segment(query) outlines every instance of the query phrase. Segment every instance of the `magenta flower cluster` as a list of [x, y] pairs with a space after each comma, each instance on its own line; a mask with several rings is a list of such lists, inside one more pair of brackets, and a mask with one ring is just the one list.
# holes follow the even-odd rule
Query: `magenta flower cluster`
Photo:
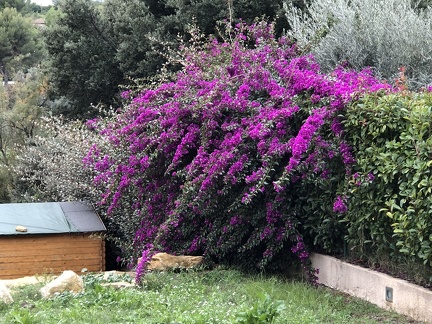
[[337, 197], [333, 205], [333, 210], [334, 212], [343, 214], [343, 213], [347, 212], [348, 208], [346, 204], [346, 197], [337, 196]]
[[[350, 101], [367, 91], [376, 91], [390, 88], [374, 78], [370, 71], [355, 72], [340, 68], [329, 74], [323, 74], [312, 56], [299, 56], [295, 46], [285, 38], [275, 39], [271, 25], [262, 22], [249, 26], [238, 24], [231, 35], [231, 42], [223, 42], [213, 39], [201, 47], [183, 47], [185, 65], [173, 81], [145, 91], [130, 99], [121, 114], [104, 125], [101, 134], [106, 138], [107, 148], [94, 147], [84, 161], [97, 172], [96, 183], [106, 185], [106, 192], [101, 200], [112, 210], [131, 205], [134, 217], [139, 219], [133, 244], [139, 249], [151, 243], [161, 251], [176, 253], [199, 253], [218, 262], [252, 263], [263, 269], [280, 257], [289, 258], [289, 253], [306, 264], [308, 253], [298, 226], [298, 213], [289, 210], [293, 203], [291, 188], [311, 173], [326, 179], [331, 171], [331, 163], [344, 163], [348, 173], [354, 161], [349, 145], [343, 141], [343, 130], [338, 115]], [[346, 206], [340, 198], [334, 205], [335, 212], [342, 212]], [[126, 92], [122, 96], [129, 99], [131, 92]], [[89, 126], [94, 128], [95, 122], [90, 120]]]

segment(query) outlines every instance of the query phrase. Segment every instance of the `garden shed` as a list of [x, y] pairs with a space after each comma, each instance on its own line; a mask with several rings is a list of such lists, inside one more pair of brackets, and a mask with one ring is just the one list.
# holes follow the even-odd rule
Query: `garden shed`
[[10, 279], [39, 274], [58, 274], [65, 270], [72, 270], [80, 273], [84, 268], [92, 272], [105, 270], [105, 242], [104, 235], [106, 228], [90, 203], [82, 202], [47, 202], [45, 203], [30, 203], [0, 204], [0, 279]]

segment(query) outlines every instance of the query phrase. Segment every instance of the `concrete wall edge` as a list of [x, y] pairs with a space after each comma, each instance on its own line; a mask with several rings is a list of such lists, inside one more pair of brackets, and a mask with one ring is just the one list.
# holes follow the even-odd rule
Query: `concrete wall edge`
[[410, 283], [405, 280], [393, 277], [389, 275], [348, 263], [333, 257], [315, 253], [311, 254], [312, 267], [319, 269], [318, 280], [319, 283], [334, 289], [365, 300], [385, 309], [393, 311], [397, 313], [409, 316], [416, 320], [428, 323], [432, 323], [432, 291], [423, 287]]

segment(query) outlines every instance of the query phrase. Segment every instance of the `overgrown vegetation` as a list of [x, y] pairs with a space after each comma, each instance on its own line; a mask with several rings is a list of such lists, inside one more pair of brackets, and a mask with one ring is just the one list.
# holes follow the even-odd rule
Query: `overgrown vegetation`
[[[106, 140], [102, 146], [94, 145], [85, 162], [97, 172], [95, 183], [107, 187], [102, 201], [109, 206], [108, 211], [133, 209], [131, 224], [140, 224], [135, 230], [133, 258], [143, 250], [206, 255], [207, 259], [218, 262], [235, 263], [249, 269], [277, 268], [299, 259], [307, 268], [308, 250], [304, 243], [303, 225], [308, 216], [302, 212], [304, 200], [298, 196], [305, 179], [316, 178], [326, 179], [349, 172], [354, 161], [349, 148], [342, 137], [338, 114], [356, 93], [390, 88], [372, 77], [368, 71], [356, 72], [337, 69], [331, 75], [321, 74], [313, 58], [299, 55], [286, 38], [275, 39], [271, 23], [260, 22], [253, 25], [237, 24], [233, 32], [228, 29], [227, 41], [221, 43], [214, 39], [184, 48], [185, 66], [173, 81], [131, 97], [123, 112], [112, 121], [100, 122], [101, 134]], [[335, 213], [341, 204], [336, 193], [324, 203]], [[120, 218], [117, 223], [126, 229], [131, 225]], [[100, 121], [90, 121], [91, 127], [97, 125]], [[124, 96], [129, 97], [131, 92], [124, 92]]]
[[43, 41], [39, 28], [33, 23], [38, 16], [38, 7], [29, 1], [19, 0], [8, 0], [0, 3], [0, 104], [0, 203], [7, 202], [14, 199], [12, 192], [13, 175], [8, 168], [15, 163], [16, 149], [25, 145], [32, 145], [32, 140], [37, 131], [35, 126], [39, 119], [43, 115], [48, 82], [40, 66], [45, 54]]
[[100, 285], [104, 282], [101, 275], [86, 275], [84, 279], [86, 284], [86, 291], [76, 296], [64, 293], [48, 301], [41, 300], [38, 294], [38, 286], [27, 286], [16, 290], [13, 294], [15, 301], [11, 306], [0, 305], [0, 323], [21, 323], [44, 324], [68, 322], [79, 323], [206, 323], [245, 323], [249, 324], [280, 323], [345, 323], [349, 322], [374, 323], [414, 323], [413, 321], [393, 313], [384, 311], [366, 302], [340, 294], [323, 287], [315, 289], [304, 283], [288, 281], [277, 277], [246, 276], [234, 270], [217, 269], [209, 272], [151, 273], [146, 276], [141, 287], [118, 290]]
[[14, 77], [14, 82], [13, 86], [0, 86], [0, 176], [2, 180], [0, 187], [0, 202], [7, 202], [16, 197], [13, 192], [13, 184], [14, 176], [9, 169], [17, 163], [15, 159], [19, 150], [29, 147], [33, 147], [36, 134], [38, 133], [38, 127], [40, 120], [44, 113], [43, 105], [47, 98], [46, 93], [47, 81], [39, 69], [33, 68], [26, 73], [17, 73]]
[[[40, 32], [33, 24], [32, 16], [24, 15], [14, 7], [7, 5], [4, 8], [4, 0], [0, 7], [0, 29], [1, 33], [0, 44], [0, 75], [2, 80], [7, 84], [11, 76], [20, 71], [26, 72], [28, 68], [32, 67], [39, 63], [43, 55], [43, 43], [40, 38]], [[20, 9], [24, 10], [25, 7]]]

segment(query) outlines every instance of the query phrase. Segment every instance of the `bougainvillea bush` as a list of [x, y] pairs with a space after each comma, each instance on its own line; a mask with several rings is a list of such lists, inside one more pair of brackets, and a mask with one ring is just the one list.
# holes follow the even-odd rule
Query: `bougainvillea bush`
[[[135, 234], [128, 257], [143, 256], [139, 271], [154, 251], [205, 255], [207, 260], [240, 265], [246, 268], [272, 269], [287, 263], [301, 261], [307, 267], [308, 253], [307, 245], [316, 230], [306, 222], [305, 204], [309, 203], [304, 188], [319, 196], [321, 182], [337, 183], [348, 175], [354, 162], [350, 148], [344, 140], [343, 132], [338, 116], [347, 103], [366, 91], [376, 91], [389, 88], [375, 80], [369, 71], [353, 72], [339, 68], [328, 74], [322, 74], [312, 56], [299, 56], [294, 45], [285, 38], [274, 39], [272, 25], [260, 22], [250, 26], [239, 24], [227, 32], [226, 41], [214, 39], [182, 48], [184, 67], [173, 80], [135, 95], [127, 91], [122, 94], [128, 101], [121, 113], [109, 122], [94, 120], [88, 122], [90, 127], [99, 127], [107, 142], [104, 147], [94, 145], [84, 162], [97, 171], [96, 184], [107, 186], [102, 201], [112, 211], [124, 208], [131, 218], [118, 220], [128, 230], [133, 223]], [[326, 210], [337, 217], [346, 210], [345, 198], [339, 195], [337, 185], [326, 200]]]

